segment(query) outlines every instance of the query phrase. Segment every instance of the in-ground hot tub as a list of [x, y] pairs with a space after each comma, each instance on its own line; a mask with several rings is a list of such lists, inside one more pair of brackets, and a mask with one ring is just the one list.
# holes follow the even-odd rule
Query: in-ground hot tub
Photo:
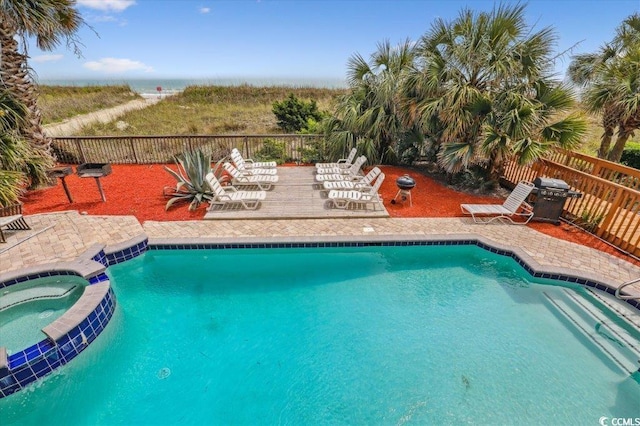
[[25, 349], [47, 338], [46, 334], [41, 330], [62, 316], [83, 294], [87, 281], [77, 276], [54, 276], [20, 283], [0, 289], [0, 346], [6, 348], [9, 355]]

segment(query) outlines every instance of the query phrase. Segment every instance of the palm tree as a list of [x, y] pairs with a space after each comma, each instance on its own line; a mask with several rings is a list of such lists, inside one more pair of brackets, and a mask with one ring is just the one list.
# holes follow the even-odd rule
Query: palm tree
[[[27, 120], [20, 124], [19, 132], [35, 149], [45, 166], [50, 166], [53, 162], [50, 139], [46, 137], [42, 129], [40, 112], [37, 103], [37, 91], [27, 61], [27, 53], [20, 49], [19, 41], [33, 36], [39, 49], [52, 50], [64, 40], [78, 52], [78, 48], [74, 35], [84, 21], [75, 8], [75, 0], [41, 0], [35, 1], [13, 0], [1, 0], [0, 5], [0, 75], [0, 82], [28, 111]], [[36, 167], [29, 170], [32, 186], [47, 182], [44, 168]]]
[[536, 32], [527, 26], [524, 17], [525, 5], [496, 7], [491, 13], [464, 10], [450, 23], [439, 18], [419, 41], [416, 64], [405, 81], [405, 118], [409, 124], [414, 123], [426, 134], [432, 136], [439, 144], [438, 161], [447, 172], [454, 173], [478, 164], [487, 171], [491, 180], [497, 181], [507, 159], [515, 158], [522, 163], [532, 162], [557, 145], [567, 147], [577, 144], [587, 125], [576, 115], [567, 114], [574, 100], [569, 90], [551, 78], [552, 48], [555, 37], [550, 27]]
[[[584, 105], [588, 111], [602, 115], [603, 132], [597, 157], [619, 161], [626, 143], [631, 134], [640, 127], [640, 94], [639, 90], [640, 80], [640, 14], [636, 13], [628, 17], [616, 30], [616, 34], [611, 42], [607, 43], [596, 53], [591, 53], [574, 56], [568, 70], [568, 77], [575, 83], [584, 87]], [[609, 149], [617, 127], [618, 131], [613, 149]]]
[[326, 124], [329, 140], [334, 152], [347, 152], [349, 147], [357, 138], [361, 146], [361, 150], [372, 162], [395, 162], [397, 157], [396, 145], [406, 131], [399, 114], [400, 102], [400, 88], [404, 74], [413, 61], [414, 55], [413, 43], [408, 40], [397, 46], [392, 46], [389, 41], [378, 44], [377, 49], [368, 62], [359, 54], [352, 55], [348, 63], [348, 83], [351, 91], [339, 98], [336, 108], [336, 114]]
[[0, 90], [0, 207], [5, 207], [16, 202], [27, 181], [25, 175], [28, 159], [32, 156], [30, 146], [18, 133], [16, 129], [25, 121], [27, 113], [26, 108], [15, 100], [7, 91]]

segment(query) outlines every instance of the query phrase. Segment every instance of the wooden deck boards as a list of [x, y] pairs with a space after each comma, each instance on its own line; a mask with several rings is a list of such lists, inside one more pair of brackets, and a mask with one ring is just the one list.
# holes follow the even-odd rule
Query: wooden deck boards
[[[243, 208], [241, 204], [227, 205], [222, 206], [214, 205], [204, 216], [205, 220], [228, 219], [276, 219], [299, 218], [355, 218], [378, 217], [390, 217], [382, 202], [378, 202], [374, 209], [372, 205], [354, 205], [347, 209], [341, 209], [333, 207], [332, 202], [328, 200], [326, 191], [320, 190], [321, 186], [315, 182], [315, 167], [301, 166], [299, 167], [278, 167], [279, 182], [268, 192], [266, 198], [256, 210], [248, 210]], [[257, 186], [244, 186], [237, 189], [250, 190], [258, 190]]]

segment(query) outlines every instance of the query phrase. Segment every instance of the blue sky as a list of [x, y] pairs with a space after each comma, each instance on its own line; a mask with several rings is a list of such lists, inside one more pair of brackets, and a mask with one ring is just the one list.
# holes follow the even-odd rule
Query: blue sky
[[[482, 0], [341, 0], [246, 0], [223, 1], [201, 0], [77, 0], [78, 8], [88, 25], [79, 31], [78, 36], [83, 45], [81, 58], [63, 46], [52, 52], [42, 52], [33, 46], [29, 47], [30, 63], [40, 79], [78, 79], [247, 78], [343, 79], [346, 75], [348, 58], [357, 53], [367, 58], [376, 50], [377, 43], [388, 40], [395, 44], [408, 38], [415, 41], [428, 31], [435, 18], [453, 20], [464, 7], [480, 11], [490, 11], [496, 3]], [[530, 0], [527, 4], [527, 22], [536, 29], [553, 26], [558, 38], [556, 52], [562, 52], [574, 46], [572, 53], [594, 52], [606, 41], [610, 40], [621, 21], [634, 12], [640, 12], [640, 0]], [[571, 58], [567, 58], [557, 63], [557, 72], [563, 73]]]

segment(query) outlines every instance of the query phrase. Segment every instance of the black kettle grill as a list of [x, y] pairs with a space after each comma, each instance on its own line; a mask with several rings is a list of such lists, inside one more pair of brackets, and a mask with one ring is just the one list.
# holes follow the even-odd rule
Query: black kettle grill
[[411, 206], [412, 206], [411, 191], [415, 186], [416, 184], [414, 179], [408, 175], [404, 175], [396, 178], [396, 184], [399, 189], [396, 195], [392, 201], [391, 199], [391, 204], [396, 204], [398, 198], [399, 196], [403, 202], [408, 198]]

